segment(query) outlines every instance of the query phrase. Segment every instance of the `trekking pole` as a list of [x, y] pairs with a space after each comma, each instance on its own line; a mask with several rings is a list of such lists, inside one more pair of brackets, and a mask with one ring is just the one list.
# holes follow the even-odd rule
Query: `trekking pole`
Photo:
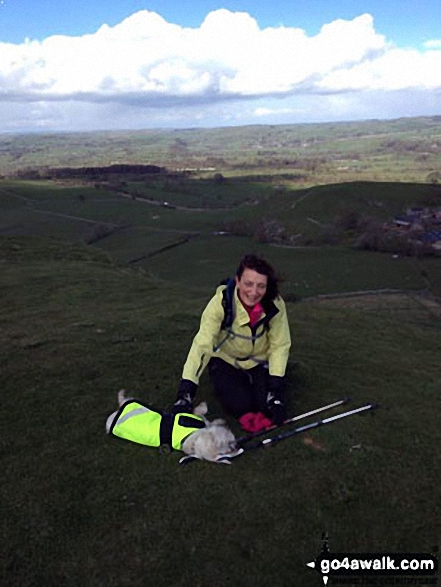
[[299, 415], [286, 419], [280, 425], [274, 424], [269, 427], [262, 430], [245, 436], [239, 437], [236, 441], [236, 445], [240, 447], [251, 440], [268, 432], [281, 428], [290, 424], [327, 410], [343, 405], [351, 401], [351, 398], [345, 398], [324, 406]]
[[[240, 447], [235, 454], [227, 455], [220, 455], [218, 459], [219, 462], [231, 462], [231, 460], [248, 452], [259, 448], [272, 446], [285, 439], [303, 432], [317, 428], [323, 425], [329, 424], [335, 421], [369, 410], [377, 408], [377, 403], [368, 403], [366, 405], [326, 418], [315, 421], [282, 434], [259, 441], [249, 445]], [[198, 459], [190, 454], [180, 459], [179, 463], [181, 466]], [[327, 406], [318, 409], [322, 412]]]
[[337, 415], [315, 421], [282, 434], [262, 440], [244, 447], [239, 448], [236, 454], [224, 457], [229, 460], [230, 460], [239, 456], [249, 451], [264, 447], [272, 446], [287, 438], [288, 438], [303, 432], [309, 430], [328, 424], [343, 418], [347, 417], [369, 410], [375, 409], [378, 405], [374, 403], [370, 403], [355, 409], [350, 410]]

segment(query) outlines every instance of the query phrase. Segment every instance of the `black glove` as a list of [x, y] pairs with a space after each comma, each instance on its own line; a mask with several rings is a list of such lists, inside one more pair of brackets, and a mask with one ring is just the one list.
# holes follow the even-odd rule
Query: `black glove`
[[279, 400], [271, 400], [268, 404], [267, 409], [271, 420], [279, 427], [286, 419], [286, 409], [283, 403]]
[[268, 380], [267, 409], [268, 415], [276, 425], [281, 425], [286, 418], [286, 410], [284, 401], [285, 379], [284, 377], [275, 376], [269, 375]]
[[193, 400], [196, 394], [197, 389], [197, 385], [193, 382], [185, 379], [181, 379], [179, 386], [176, 400], [171, 410], [172, 414], [183, 413], [192, 413], [193, 409]]

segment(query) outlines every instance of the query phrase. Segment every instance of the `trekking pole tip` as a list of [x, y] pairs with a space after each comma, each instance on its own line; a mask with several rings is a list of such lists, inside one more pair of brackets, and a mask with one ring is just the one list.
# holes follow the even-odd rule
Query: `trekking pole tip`
[[191, 455], [188, 455], [183, 457], [179, 460], [179, 465], [186, 465], [199, 459]]

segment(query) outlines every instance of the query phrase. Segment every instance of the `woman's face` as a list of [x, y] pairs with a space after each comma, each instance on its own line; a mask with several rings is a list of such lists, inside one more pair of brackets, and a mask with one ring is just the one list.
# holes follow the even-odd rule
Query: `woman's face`
[[236, 275], [236, 284], [239, 297], [244, 304], [250, 307], [252, 307], [261, 301], [266, 293], [268, 280], [267, 276], [259, 273], [254, 270], [246, 268], [239, 279]]

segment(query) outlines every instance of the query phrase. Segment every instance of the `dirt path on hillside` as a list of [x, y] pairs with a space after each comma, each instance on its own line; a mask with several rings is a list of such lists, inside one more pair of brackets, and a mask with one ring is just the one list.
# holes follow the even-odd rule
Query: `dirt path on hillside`
[[102, 223], [113, 228], [118, 228], [120, 225], [113, 223], [109, 222], [105, 222], [98, 220], [93, 220], [82, 217], [75, 216], [66, 214], [32, 208], [31, 211], [37, 213], [49, 215], [67, 219], [84, 222], [84, 223], [96, 225]]
[[291, 209], [295, 209], [299, 203], [300, 203], [309, 197], [310, 197], [313, 190], [313, 188], [308, 188], [304, 194], [301, 197], [294, 201], [292, 205], [291, 204]]
[[[126, 228], [150, 231], [162, 233], [179, 234], [193, 236], [197, 236], [201, 233], [199, 231], [195, 231], [180, 229], [171, 229], [148, 226], [122, 226], [119, 224], [101, 220], [96, 220], [78, 216], [40, 209], [32, 207], [26, 208], [29, 212], [57, 217], [81, 222], [92, 225], [103, 224], [112, 228], [119, 229], [124, 229]], [[29, 202], [35, 202], [38, 200], [31, 200], [27, 198], [22, 198]]]

